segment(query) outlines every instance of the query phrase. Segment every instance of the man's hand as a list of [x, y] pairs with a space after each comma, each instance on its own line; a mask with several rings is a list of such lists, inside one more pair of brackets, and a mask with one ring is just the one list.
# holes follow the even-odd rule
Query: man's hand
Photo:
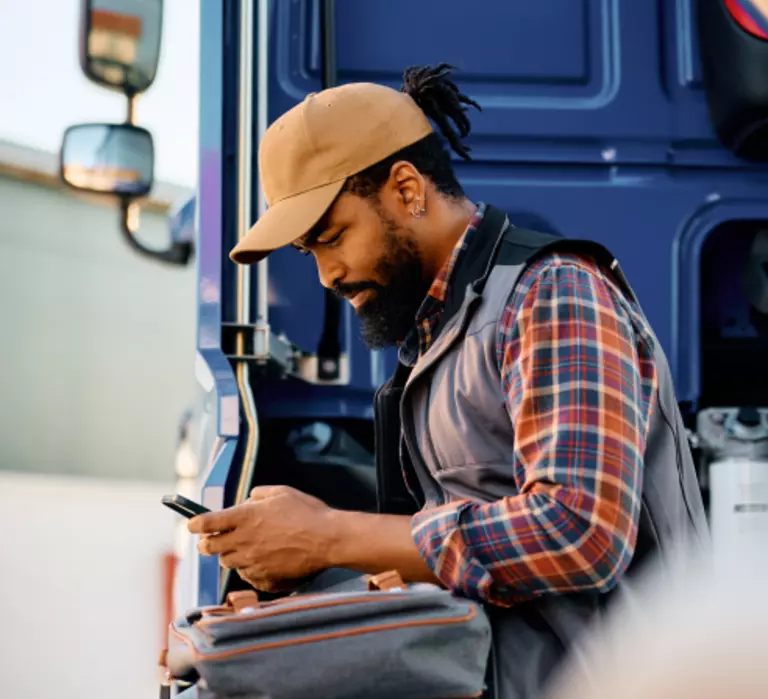
[[286, 486], [268, 486], [255, 488], [247, 502], [225, 510], [197, 516], [189, 521], [188, 530], [194, 534], [202, 534], [197, 549], [204, 555], [219, 555], [222, 567], [235, 569], [242, 578], [258, 589], [273, 590], [278, 582], [303, 578], [330, 566], [330, 552], [336, 535], [330, 508], [318, 499]]
[[299, 580], [324, 569], [338, 567], [374, 574], [396, 569], [407, 582], [424, 581], [440, 584], [420, 555], [411, 536], [411, 517], [405, 516], [372, 514], [331, 509], [318, 499], [286, 486], [256, 487], [247, 502], [225, 510], [197, 516], [188, 522], [189, 533], [202, 534], [197, 550], [204, 555], [219, 555], [222, 567], [235, 569], [244, 580], [259, 590], [273, 591], [283, 583]]

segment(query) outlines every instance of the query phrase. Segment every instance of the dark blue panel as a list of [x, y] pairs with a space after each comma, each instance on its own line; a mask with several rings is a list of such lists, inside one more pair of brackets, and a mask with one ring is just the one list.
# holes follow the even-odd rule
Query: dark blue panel
[[[537, 2], [481, 2], [474, 11], [463, 1], [429, 0], [412, 3], [403, 0], [340, 0], [337, 4], [338, 53], [340, 81], [372, 80], [399, 87], [403, 69], [409, 65], [447, 61], [462, 69], [459, 78], [465, 91], [483, 106], [483, 113], [473, 115], [474, 133], [470, 141], [477, 159], [560, 162], [685, 163], [736, 166], [740, 164], [728, 151], [719, 148], [711, 128], [701, 86], [693, 0], [662, 0], [658, 2], [622, 2], [618, 0], [541, 0]], [[295, 0], [273, 4], [276, 33], [270, 53], [275, 73], [270, 107], [277, 115], [319, 87], [319, 0]]]
[[[348, 1], [338, 3], [339, 70], [342, 81], [365, 80], [372, 81], [389, 80], [406, 66], [427, 60], [438, 61], [443, 57], [455, 63], [476, 82], [484, 82], [500, 91], [516, 86], [584, 85], [590, 83], [590, 35], [586, 3], [582, 0], [550, 0], [538, 3], [495, 3], [479, 12], [467, 4], [450, 5], [442, 0], [422, 0], [418, 3], [396, 0], [386, 3]], [[320, 54], [316, 42], [311, 42], [304, 63], [305, 74], [319, 80]], [[484, 47], [497, 47], [497, 52], [474, 51], [481, 36]], [[533, 35], [540, 40], [535, 52], [529, 51], [529, 39]], [[311, 11], [317, 3], [310, 3], [305, 6]]]
[[[512, 132], [550, 134], [567, 111], [578, 114], [603, 108], [612, 102], [619, 84], [617, 0], [548, 0], [538, 3], [483, 3], [482, 11], [471, 11], [467, 3], [426, 0], [416, 3], [394, 0], [387, 2], [337, 2], [338, 46], [340, 81], [371, 80], [399, 86], [403, 69], [412, 64], [448, 61], [461, 68], [463, 86], [484, 106], [484, 115], [476, 120], [478, 135], [506, 135]], [[297, 99], [318, 86], [319, 48], [316, 2], [276, 3], [279, 26], [290, 27], [291, 42], [286, 42], [287, 32], [277, 38], [276, 55], [280, 86], [285, 95]], [[584, 124], [593, 135], [600, 129], [586, 120]], [[556, 110], [559, 114], [555, 122], [541, 123], [541, 118], [550, 119]], [[302, 35], [305, 41], [293, 40]]]
[[736, 163], [729, 153], [721, 149], [715, 140], [705, 102], [701, 74], [698, 37], [696, 31], [694, 0], [669, 0], [662, 4], [662, 24], [658, 39], [662, 56], [662, 81], [665, 98], [670, 102], [670, 138], [672, 159], [684, 163], [697, 155], [688, 153], [692, 149], [706, 152], [705, 161]]
[[[661, 163], [680, 161], [734, 166], [738, 164], [728, 152], [718, 147], [710, 125], [700, 81], [692, 0], [668, 0], [661, 2], [621, 2], [617, 0], [541, 0], [537, 2], [482, 2], [474, 11], [464, 1], [424, 0], [414, 4], [403, 0], [337, 1], [338, 60], [340, 81], [372, 80], [399, 87], [403, 69], [409, 65], [447, 61], [459, 67], [462, 88], [483, 106], [483, 114], [473, 114], [474, 133], [471, 141], [476, 159], [511, 161]], [[270, 108], [277, 115], [319, 87], [320, 44], [317, 0], [273, 3], [276, 34], [270, 53], [275, 73]]]

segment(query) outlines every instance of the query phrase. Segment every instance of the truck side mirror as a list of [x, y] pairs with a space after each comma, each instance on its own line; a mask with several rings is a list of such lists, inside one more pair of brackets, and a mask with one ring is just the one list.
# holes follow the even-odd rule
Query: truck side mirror
[[165, 263], [184, 266], [189, 262], [193, 249], [192, 240], [174, 240], [168, 250], [155, 250], [144, 246], [136, 237], [139, 209], [134, 200], [150, 193], [153, 183], [154, 159], [154, 144], [150, 132], [143, 128], [127, 123], [121, 124], [94, 123], [71, 126], [65, 131], [60, 154], [60, 177], [69, 186], [82, 191], [119, 196], [121, 219], [121, 232], [131, 247], [139, 253]]
[[163, 0], [82, 0], [80, 43], [80, 63], [84, 74], [97, 84], [120, 91], [130, 97], [146, 91], [154, 81], [159, 60], [162, 28]]
[[80, 190], [134, 197], [145, 196], [150, 192], [153, 184], [154, 158], [154, 146], [152, 136], [146, 129], [128, 124], [95, 123], [75, 125], [65, 131], [61, 151], [61, 177], [65, 183]]

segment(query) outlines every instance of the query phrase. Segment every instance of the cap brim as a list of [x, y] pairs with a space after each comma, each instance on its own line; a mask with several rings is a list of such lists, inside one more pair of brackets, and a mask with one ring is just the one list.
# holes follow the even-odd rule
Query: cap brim
[[268, 254], [297, 240], [309, 232], [322, 217], [337, 197], [344, 185], [346, 178], [282, 200], [269, 207], [250, 230], [230, 252], [230, 259], [239, 264], [254, 264], [265, 258]]

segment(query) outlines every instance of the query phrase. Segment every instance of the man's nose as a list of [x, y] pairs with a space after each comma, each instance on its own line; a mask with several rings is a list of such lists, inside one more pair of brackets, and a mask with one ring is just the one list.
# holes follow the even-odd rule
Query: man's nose
[[344, 278], [344, 268], [338, 263], [316, 255], [316, 260], [318, 271], [319, 282], [327, 289], [331, 289]]

